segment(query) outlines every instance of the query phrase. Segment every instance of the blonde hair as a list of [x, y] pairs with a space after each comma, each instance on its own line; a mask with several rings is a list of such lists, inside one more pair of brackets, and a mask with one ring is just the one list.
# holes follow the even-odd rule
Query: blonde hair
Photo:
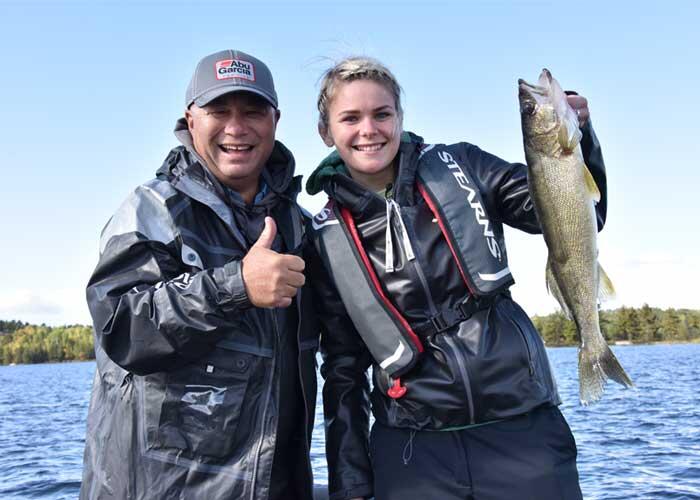
[[319, 128], [327, 131], [329, 123], [328, 114], [329, 107], [339, 83], [346, 83], [358, 80], [370, 80], [383, 85], [394, 97], [396, 111], [401, 122], [403, 115], [400, 98], [401, 88], [392, 72], [380, 62], [372, 58], [360, 56], [352, 56], [342, 60], [329, 69], [323, 74], [317, 104], [319, 112]]

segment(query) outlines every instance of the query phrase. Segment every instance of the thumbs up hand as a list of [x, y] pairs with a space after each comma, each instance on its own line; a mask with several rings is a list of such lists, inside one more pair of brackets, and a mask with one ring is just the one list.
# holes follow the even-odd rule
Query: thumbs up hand
[[305, 261], [297, 256], [277, 253], [271, 249], [277, 230], [275, 221], [270, 217], [265, 217], [265, 226], [259, 238], [242, 260], [242, 274], [249, 300], [255, 306], [268, 308], [289, 306], [298, 289], [304, 285], [305, 279], [303, 272], [305, 268]]

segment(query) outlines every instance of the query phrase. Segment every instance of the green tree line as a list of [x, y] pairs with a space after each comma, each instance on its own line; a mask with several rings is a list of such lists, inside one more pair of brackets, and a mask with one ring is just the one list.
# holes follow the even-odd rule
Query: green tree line
[[[621, 341], [637, 344], [659, 342], [695, 342], [700, 341], [700, 311], [684, 309], [665, 309], [653, 308], [645, 303], [641, 308], [623, 307], [609, 311], [603, 310], [599, 312], [601, 331], [608, 342], [612, 343]], [[558, 312], [545, 316], [536, 316], [532, 318], [535, 325], [548, 346], [559, 346], [578, 345], [579, 341], [574, 322], [567, 319], [562, 312]]]
[[20, 363], [24, 364], [94, 359], [93, 332], [91, 327], [80, 325], [53, 327], [42, 325], [38, 326], [14, 321], [0, 321], [0, 364]]
[[[0, 364], [20, 363], [24, 364], [35, 363], [94, 359], [93, 332], [91, 327], [82, 325], [51, 327], [44, 325], [32, 325], [18, 321], [0, 321]], [[611, 311], [601, 310], [599, 314], [602, 333], [609, 343], [620, 341], [635, 343], [674, 342], [700, 342], [700, 311], [684, 309], [665, 309], [653, 308], [645, 304], [640, 308], [622, 307]], [[563, 346], [578, 345], [579, 341], [574, 323], [566, 318], [560, 311], [546, 316], [536, 316], [531, 318], [548, 346]]]

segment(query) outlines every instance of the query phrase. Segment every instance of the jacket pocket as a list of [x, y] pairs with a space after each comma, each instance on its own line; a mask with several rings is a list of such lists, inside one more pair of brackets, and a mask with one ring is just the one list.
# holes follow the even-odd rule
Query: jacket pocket
[[528, 340], [527, 335], [523, 329], [517, 321], [513, 320], [512, 322], [522, 341], [524, 346], [526, 362], [527, 363], [530, 376], [535, 376], [535, 371], [533, 353], [533, 349], [530, 344]]
[[521, 308], [514, 304], [509, 304], [513, 311], [511, 321], [518, 332], [523, 341], [529, 367], [529, 374], [537, 383], [542, 390], [547, 392], [551, 398], [556, 392], [553, 386], [551, 374], [549, 371], [549, 361], [543, 344], [539, 334], [530, 320]]
[[226, 363], [208, 363], [205, 359], [200, 363], [187, 365], [181, 369], [170, 372], [167, 376], [164, 399], [162, 404], [156, 437], [156, 448], [172, 448], [185, 451], [187, 455], [207, 456], [221, 458], [230, 455], [236, 435], [236, 430], [248, 383], [252, 355], [241, 353], [230, 353]]

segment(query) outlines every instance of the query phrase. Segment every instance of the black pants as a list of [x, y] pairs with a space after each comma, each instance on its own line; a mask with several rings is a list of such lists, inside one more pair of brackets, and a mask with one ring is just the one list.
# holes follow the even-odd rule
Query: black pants
[[582, 500], [576, 465], [576, 445], [569, 427], [557, 407], [544, 407], [515, 418], [470, 429], [455, 431], [416, 431], [392, 428], [376, 423], [372, 427], [370, 446], [374, 472], [375, 500]]

